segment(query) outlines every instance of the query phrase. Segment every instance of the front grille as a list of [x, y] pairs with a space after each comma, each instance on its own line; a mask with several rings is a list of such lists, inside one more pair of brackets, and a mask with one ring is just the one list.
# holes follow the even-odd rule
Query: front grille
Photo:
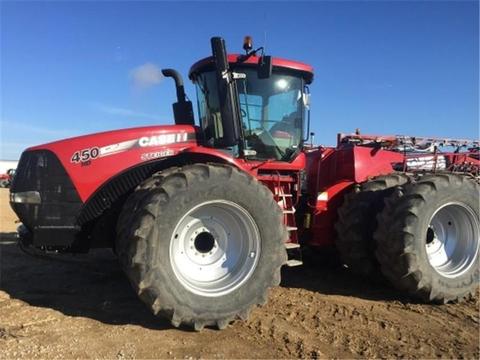
[[79, 213], [82, 203], [74, 186], [64, 168], [55, 154], [46, 150], [40, 150], [36, 151], [27, 151], [22, 154], [10, 191], [14, 193], [29, 191], [39, 191], [41, 199], [41, 204], [25, 204], [11, 203], [12, 207], [24, 225], [34, 232], [46, 229], [76, 229], [76, 219]]

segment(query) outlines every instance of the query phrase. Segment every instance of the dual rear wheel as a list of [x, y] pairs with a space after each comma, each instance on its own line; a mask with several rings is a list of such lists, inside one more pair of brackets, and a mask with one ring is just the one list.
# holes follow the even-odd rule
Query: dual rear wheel
[[[479, 195], [480, 187], [472, 177], [452, 174], [423, 175], [418, 179], [407, 179], [400, 184], [380, 190], [368, 208], [362, 205], [363, 213], [355, 208], [361, 205], [354, 202], [346, 202], [339, 212], [340, 221], [337, 225], [339, 250], [346, 265], [360, 274], [377, 277], [381, 275], [397, 288], [423, 301], [443, 303], [464, 298], [474, 292], [479, 280], [479, 250], [480, 246]], [[345, 231], [347, 214], [361, 214], [362, 218], [370, 219], [370, 226], [359, 231], [354, 235], [349, 235], [353, 230]], [[364, 189], [374, 186], [378, 181], [385, 182], [385, 176], [363, 185]], [[362, 253], [361, 261], [357, 261], [359, 257], [353, 255]], [[352, 244], [349, 249], [348, 242]]]

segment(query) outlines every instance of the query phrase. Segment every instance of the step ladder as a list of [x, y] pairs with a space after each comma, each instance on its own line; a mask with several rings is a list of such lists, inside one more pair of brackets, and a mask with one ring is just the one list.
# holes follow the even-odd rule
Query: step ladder
[[287, 226], [287, 230], [289, 233], [289, 237], [288, 242], [285, 243], [285, 247], [287, 251], [288, 259], [286, 263], [287, 266], [292, 267], [299, 266], [303, 264], [301, 253], [301, 248], [298, 242], [298, 237], [295, 216], [296, 209], [293, 205], [293, 197], [291, 193], [285, 192], [286, 188], [282, 186], [278, 188], [275, 195], [282, 210], [284, 217], [284, 222]]

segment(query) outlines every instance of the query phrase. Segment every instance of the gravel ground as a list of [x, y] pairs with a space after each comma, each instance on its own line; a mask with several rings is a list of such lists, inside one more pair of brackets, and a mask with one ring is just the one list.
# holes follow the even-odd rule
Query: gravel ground
[[347, 358], [383, 357], [422, 358], [479, 358], [479, 295], [461, 304], [450, 304], [441, 306], [412, 303], [390, 288], [371, 284], [337, 266], [327, 258], [319, 258], [317, 266], [288, 269], [283, 270], [282, 285], [271, 290], [268, 304], [253, 311], [249, 321], [235, 323], [223, 331], [208, 329], [198, 333], [183, 329], [174, 329], [165, 321], [152, 316], [136, 297], [122, 273], [113, 255], [108, 251], [95, 251], [88, 255], [54, 257], [50, 259], [32, 257], [22, 252], [16, 244], [14, 233], [16, 227], [15, 218], [8, 205], [8, 190], [0, 189], [0, 358], [107, 358], [111, 359], [144, 358]]

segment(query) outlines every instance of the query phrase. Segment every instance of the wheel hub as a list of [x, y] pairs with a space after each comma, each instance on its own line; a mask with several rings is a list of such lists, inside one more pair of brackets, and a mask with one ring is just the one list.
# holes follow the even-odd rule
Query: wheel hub
[[215, 245], [215, 239], [210, 232], [206, 231], [200, 233], [195, 237], [194, 244], [196, 250], [203, 255], [207, 253], [212, 254], [212, 250], [214, 249]]
[[480, 233], [479, 228], [479, 220], [473, 211], [467, 206], [463, 204], [455, 202], [451, 202], [440, 207], [432, 216], [426, 234], [426, 251], [430, 265], [440, 274], [447, 277], [458, 277], [467, 271], [476, 261], [479, 250], [479, 237]]
[[235, 203], [224, 200], [217, 200], [203, 203], [188, 211], [177, 224], [172, 235], [170, 246], [170, 260], [174, 273], [182, 285], [190, 291], [203, 296], [219, 296], [227, 294], [242, 285], [252, 274], [258, 261], [260, 253], [260, 235], [256, 224], [250, 214], [242, 207]]

